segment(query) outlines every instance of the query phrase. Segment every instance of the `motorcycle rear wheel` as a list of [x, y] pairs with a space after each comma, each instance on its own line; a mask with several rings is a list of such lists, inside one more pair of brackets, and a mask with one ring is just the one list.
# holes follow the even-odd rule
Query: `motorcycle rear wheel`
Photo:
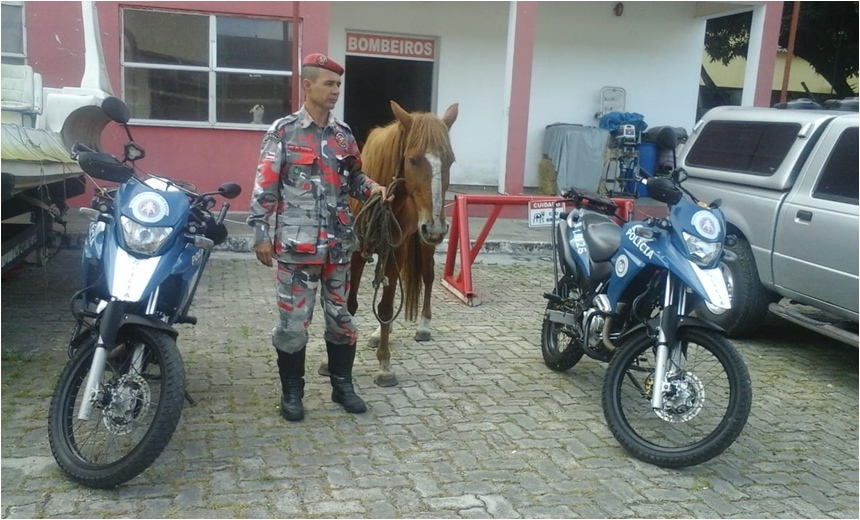
[[673, 383], [674, 396], [666, 397], [663, 410], [652, 411], [651, 402], [656, 341], [643, 330], [622, 343], [610, 363], [605, 376], [603, 395], [603, 410], [608, 426], [618, 442], [636, 458], [662, 467], [677, 468], [692, 466], [708, 461], [725, 451], [738, 437], [746, 424], [750, 412], [752, 396], [751, 380], [746, 366], [737, 350], [724, 337], [710, 330], [683, 327], [677, 334], [686, 354]]
[[[179, 422], [184, 402], [185, 380], [183, 361], [173, 338], [163, 331], [144, 327], [127, 327], [120, 330], [116, 348], [108, 354], [107, 366], [100, 386], [106, 397], [94, 406], [91, 419], [85, 422], [77, 417], [82, 402], [95, 348], [92, 344], [80, 348], [63, 371], [53, 395], [49, 416], [49, 441], [55, 459], [62, 470], [69, 478], [90, 488], [111, 489], [139, 475], [155, 461], [167, 445]], [[136, 372], [131, 367], [132, 353], [136, 345], [144, 345], [142, 371]]]
[[[553, 370], [561, 372], [568, 370], [577, 364], [583, 356], [584, 352], [578, 332], [563, 324], [551, 321], [546, 316], [543, 322], [541, 336], [541, 347], [542, 355], [546, 365]], [[578, 298], [578, 289], [564, 281], [558, 283], [555, 294], [566, 300], [573, 298]], [[562, 305], [549, 301], [547, 305], [547, 310], [571, 310]]]

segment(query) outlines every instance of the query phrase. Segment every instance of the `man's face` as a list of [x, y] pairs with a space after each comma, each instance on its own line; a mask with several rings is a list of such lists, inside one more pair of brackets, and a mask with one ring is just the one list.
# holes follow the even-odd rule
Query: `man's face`
[[335, 107], [339, 97], [341, 82], [341, 76], [334, 72], [326, 69], [321, 69], [316, 81], [304, 80], [306, 102], [329, 111]]

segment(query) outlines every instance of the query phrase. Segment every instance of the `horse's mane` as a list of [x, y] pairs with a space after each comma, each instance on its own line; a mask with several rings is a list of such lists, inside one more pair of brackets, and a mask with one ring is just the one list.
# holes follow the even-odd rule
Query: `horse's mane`
[[407, 138], [406, 133], [397, 120], [383, 127], [374, 128], [369, 134], [362, 152], [362, 170], [372, 179], [383, 185], [388, 186], [401, 165], [403, 151], [408, 148], [413, 149], [420, 155], [430, 151], [439, 155], [443, 160], [448, 159], [453, 160], [454, 154], [449, 140], [448, 129], [443, 122], [432, 113], [417, 112], [410, 114], [412, 118], [411, 130]]

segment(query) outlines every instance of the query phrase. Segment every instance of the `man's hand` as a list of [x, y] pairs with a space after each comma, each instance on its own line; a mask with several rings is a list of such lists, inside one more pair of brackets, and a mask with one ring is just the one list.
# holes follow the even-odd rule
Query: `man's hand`
[[255, 251], [257, 259], [264, 265], [268, 267], [273, 267], [274, 248], [272, 242], [262, 242], [255, 245]]
[[384, 204], [388, 204], [394, 200], [394, 194], [388, 195], [387, 192], [387, 187], [378, 184], [372, 188], [370, 195], [371, 197], [378, 193], [379, 193], [382, 199]]

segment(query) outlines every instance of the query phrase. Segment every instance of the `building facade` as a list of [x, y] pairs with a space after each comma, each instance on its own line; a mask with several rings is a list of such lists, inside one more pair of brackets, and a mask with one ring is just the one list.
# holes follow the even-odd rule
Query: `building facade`
[[[113, 93], [130, 104], [134, 139], [147, 150], [147, 157], [138, 163], [142, 170], [188, 181], [207, 191], [226, 181], [238, 182], [249, 194], [260, 144], [268, 123], [300, 107], [297, 64], [303, 54], [322, 51], [346, 66], [340, 101], [334, 113], [352, 126], [360, 142], [372, 127], [392, 121], [388, 100], [395, 100], [407, 109], [442, 113], [451, 103], [459, 103], [459, 118], [450, 132], [457, 159], [452, 169], [452, 184], [496, 186], [499, 193], [518, 194], [537, 184], [545, 128], [557, 122], [596, 127], [603, 110], [601, 92], [622, 93], [620, 111], [641, 113], [649, 126], [669, 125], [691, 129], [695, 121], [706, 20], [748, 9], [754, 11], [750, 49], [745, 68], [742, 105], [769, 105], [782, 2], [254, 2], [96, 2], [105, 70]], [[4, 60], [21, 59], [42, 75], [45, 88], [78, 85], [85, 66], [80, 4], [76, 2], [3, 2]], [[102, 144], [107, 152], [120, 152], [127, 136], [114, 125], [103, 133]], [[12, 13], [20, 13], [20, 52], [7, 52], [7, 25], [15, 27]], [[248, 198], [241, 196], [231, 209], [247, 210]]]

